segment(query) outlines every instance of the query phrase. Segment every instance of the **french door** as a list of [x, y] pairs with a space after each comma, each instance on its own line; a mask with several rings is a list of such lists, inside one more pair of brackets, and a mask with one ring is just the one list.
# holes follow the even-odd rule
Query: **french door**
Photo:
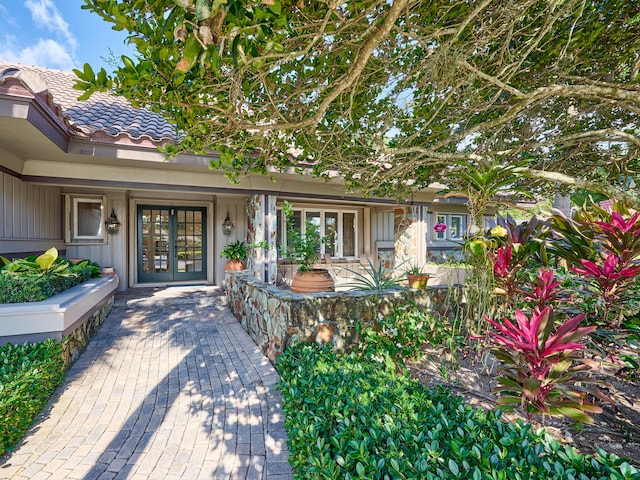
[[206, 207], [185, 207], [149, 206], [139, 205], [137, 211], [137, 236], [138, 282], [169, 282], [193, 280], [207, 280]]

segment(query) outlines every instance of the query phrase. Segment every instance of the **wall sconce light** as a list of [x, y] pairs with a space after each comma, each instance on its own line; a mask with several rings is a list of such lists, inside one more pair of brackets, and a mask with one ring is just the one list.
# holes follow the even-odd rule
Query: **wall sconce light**
[[222, 225], [223, 232], [225, 236], [230, 236], [234, 227], [234, 226], [230, 218], [229, 213], [227, 213], [226, 217]]
[[118, 232], [120, 225], [120, 223], [115, 213], [114, 209], [112, 209], [112, 211], [110, 215], [106, 221], [105, 222], [107, 228], [107, 232], [110, 234], [114, 234]]

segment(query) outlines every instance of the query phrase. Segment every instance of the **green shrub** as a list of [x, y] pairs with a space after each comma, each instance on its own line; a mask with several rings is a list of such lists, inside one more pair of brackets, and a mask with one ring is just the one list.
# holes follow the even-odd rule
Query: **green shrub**
[[[99, 276], [99, 266], [92, 262], [85, 260], [76, 264], [71, 264], [66, 267], [63, 275], [51, 272], [39, 274], [35, 274], [28, 272], [20, 272], [0, 273], [0, 304], [31, 302], [41, 301], [92, 278]], [[65, 259], [57, 259], [55, 263], [63, 263]]]
[[0, 455], [19, 441], [36, 416], [45, 405], [49, 396], [61, 382], [64, 376], [64, 366], [61, 344], [53, 340], [48, 340], [40, 343], [0, 347]]
[[409, 377], [379, 363], [366, 361], [355, 354], [339, 356], [329, 349], [314, 345], [300, 344], [286, 350], [279, 358], [278, 367], [282, 376], [281, 386], [291, 462], [296, 478], [305, 479], [414, 479], [572, 479], [581, 480], [640, 479], [640, 473], [626, 461], [601, 451], [595, 456], [578, 454], [573, 448], [561, 445], [542, 432], [536, 434], [528, 424], [502, 422], [497, 414], [470, 407], [444, 389], [427, 390]]
[[366, 329], [363, 333], [359, 351], [368, 358], [383, 358], [389, 361], [400, 363], [405, 359], [418, 359], [421, 355], [421, 346], [431, 340], [437, 323], [430, 311], [418, 307], [414, 301], [410, 300], [406, 303], [395, 308], [390, 315], [379, 314], [378, 323], [374, 329]]

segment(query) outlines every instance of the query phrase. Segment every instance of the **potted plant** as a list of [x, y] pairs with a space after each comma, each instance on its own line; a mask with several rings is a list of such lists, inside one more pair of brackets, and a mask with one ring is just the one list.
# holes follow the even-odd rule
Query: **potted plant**
[[314, 268], [314, 264], [319, 260], [321, 244], [326, 240], [320, 234], [318, 227], [308, 220], [304, 224], [304, 233], [295, 227], [293, 220], [294, 213], [291, 204], [285, 201], [282, 208], [287, 222], [287, 237], [286, 254], [294, 263], [298, 265], [298, 269], [292, 281], [291, 290], [296, 293], [311, 293], [323, 291], [334, 291], [335, 287], [333, 279], [327, 270]]
[[417, 266], [412, 266], [406, 273], [406, 277], [408, 282], [409, 288], [414, 289], [422, 289], [426, 288], [429, 278], [429, 274], [421, 270], [421, 268]]
[[228, 260], [225, 266], [225, 271], [235, 271], [244, 270], [245, 267], [243, 261], [247, 258], [248, 252], [246, 242], [239, 240], [225, 245], [221, 252], [221, 256], [228, 259]]

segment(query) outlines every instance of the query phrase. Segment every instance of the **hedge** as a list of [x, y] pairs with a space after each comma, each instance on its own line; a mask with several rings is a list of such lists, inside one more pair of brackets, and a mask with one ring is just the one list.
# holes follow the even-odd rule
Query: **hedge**
[[550, 438], [544, 431], [534, 432], [531, 426], [522, 422], [508, 423], [501, 420], [499, 413], [472, 408], [443, 388], [428, 390], [405, 373], [354, 354], [339, 356], [329, 349], [314, 345], [300, 344], [290, 348], [279, 357], [278, 366], [282, 378], [281, 385], [291, 463], [297, 478], [302, 479], [493, 479], [497, 480], [522, 479], [593, 480], [640, 479], [640, 473], [627, 461], [599, 450], [597, 455], [584, 455]]

